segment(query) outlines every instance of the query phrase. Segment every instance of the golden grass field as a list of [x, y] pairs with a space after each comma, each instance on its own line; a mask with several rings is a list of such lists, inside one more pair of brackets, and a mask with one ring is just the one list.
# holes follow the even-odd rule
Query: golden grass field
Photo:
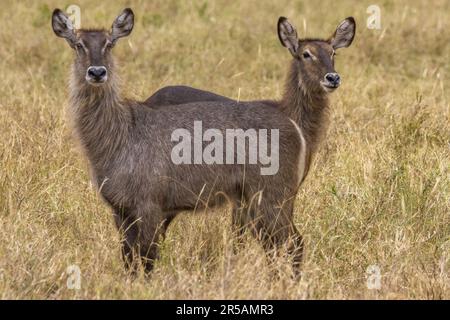
[[[68, 101], [68, 76], [73, 53], [64, 40], [55, 36], [49, 24], [54, 7], [67, 8], [71, 1], [19, 1], [1, 0], [0, 23], [0, 299], [381, 299], [450, 299], [450, 123], [449, 98], [450, 66], [450, 4], [449, 0], [421, 1], [308, 1], [288, 0], [208, 1], [76, 1], [81, 8], [82, 27], [108, 27], [124, 7], [130, 6], [136, 14], [136, 25], [130, 37], [119, 42], [115, 52], [120, 65], [124, 93], [132, 98], [145, 99], [159, 88], [171, 84], [186, 84], [244, 100], [280, 97], [290, 56], [277, 39], [276, 21], [283, 14], [296, 26], [300, 37], [329, 37], [343, 18], [352, 15], [357, 21], [357, 34], [351, 48], [340, 50], [335, 67], [344, 79], [341, 88], [332, 95], [330, 127], [309, 174], [296, 199], [295, 221], [307, 243], [301, 281], [291, 280], [285, 258], [275, 263], [283, 276], [273, 278], [260, 245], [249, 237], [241, 251], [233, 253], [229, 209], [180, 215], [171, 226], [152, 276], [146, 279], [141, 272], [134, 280], [125, 272], [120, 255], [118, 234], [108, 207], [101, 201], [89, 181], [87, 166], [72, 137], [65, 113]], [[381, 30], [366, 29], [367, 7], [373, 3], [381, 8]], [[77, 264], [81, 271], [81, 288], [77, 290], [67, 288], [67, 267]], [[380, 267], [381, 285], [379, 289], [368, 289], [368, 266]]]

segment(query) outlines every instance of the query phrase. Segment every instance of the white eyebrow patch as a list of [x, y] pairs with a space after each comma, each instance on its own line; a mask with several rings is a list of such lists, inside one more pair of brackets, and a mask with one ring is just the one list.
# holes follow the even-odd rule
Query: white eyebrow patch
[[83, 47], [84, 50], [88, 51], [88, 49], [86, 45], [84, 43], [82, 39], [80, 39], [79, 42]]
[[110, 44], [112, 43], [108, 40], [106, 40], [104, 45], [102, 49], [102, 54], [104, 54], [106, 49], [109, 44]]
[[317, 60], [317, 58], [314, 54], [313, 55], [309, 49], [305, 49], [305, 53], [306, 52], [310, 55], [313, 60]]

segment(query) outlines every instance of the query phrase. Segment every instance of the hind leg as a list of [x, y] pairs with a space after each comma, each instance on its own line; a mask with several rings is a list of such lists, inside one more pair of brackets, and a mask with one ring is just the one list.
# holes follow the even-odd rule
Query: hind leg
[[245, 232], [248, 226], [248, 207], [245, 203], [245, 201], [236, 201], [232, 209], [232, 215], [231, 219], [233, 236], [234, 240], [233, 245], [233, 253], [237, 253], [243, 242]]
[[246, 206], [244, 201], [236, 201], [232, 209], [232, 227], [234, 235], [238, 238], [242, 238], [243, 235], [245, 231], [247, 218], [246, 220], [246, 218], [248, 207]]

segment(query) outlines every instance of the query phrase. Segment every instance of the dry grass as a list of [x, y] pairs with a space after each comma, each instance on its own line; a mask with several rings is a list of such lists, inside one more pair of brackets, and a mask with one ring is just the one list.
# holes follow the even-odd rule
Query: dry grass
[[[233, 1], [125, 1], [109, 2], [76, 1], [82, 8], [83, 26], [108, 26], [124, 6], [131, 6], [137, 14], [137, 24], [129, 40], [122, 41], [116, 50], [129, 97], [145, 98], [162, 86], [170, 84], [187, 84], [234, 97], [249, 99], [279, 96], [290, 55], [279, 45], [275, 27], [278, 15], [286, 15], [296, 24], [300, 35], [327, 37], [344, 17], [354, 15], [359, 26], [353, 47], [340, 51], [336, 67], [343, 77], [343, 85], [332, 98], [331, 126], [310, 173], [297, 198], [295, 220], [305, 238], [307, 251], [302, 281], [271, 277], [262, 250], [250, 239], [238, 254], [232, 254], [228, 212], [224, 210], [195, 215], [183, 215], [176, 219], [162, 248], [162, 256], [151, 279], [140, 276], [132, 282], [123, 269], [119, 251], [119, 238], [108, 209], [99, 199], [89, 183], [84, 161], [78, 152], [66, 124], [67, 78], [72, 54], [65, 42], [55, 37], [50, 28], [51, 9], [71, 2], [2, 0], [0, 39], [0, 67], [1, 71], [0, 105], [0, 299], [40, 298], [225, 298], [347, 299], [352, 298], [403, 299], [408, 298], [435, 299], [450, 298], [450, 200], [449, 158], [450, 116], [449, 109], [450, 5], [448, 1], [374, 1], [382, 10], [382, 30], [365, 29], [367, 1], [305, 1]], [[81, 290], [68, 290], [66, 268], [73, 263], [82, 268]], [[380, 290], [369, 290], [366, 285], [366, 270], [369, 265], [379, 265], [382, 274]], [[282, 270], [287, 261], [279, 261]]]

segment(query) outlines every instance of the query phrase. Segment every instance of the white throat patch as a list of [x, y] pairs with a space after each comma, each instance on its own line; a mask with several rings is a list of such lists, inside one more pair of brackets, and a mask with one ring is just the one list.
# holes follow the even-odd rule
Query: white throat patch
[[306, 140], [305, 140], [301, 129], [295, 121], [291, 119], [289, 119], [294, 125], [299, 135], [301, 142], [301, 147], [298, 164], [298, 173], [299, 185], [303, 180], [305, 172], [306, 160]]

